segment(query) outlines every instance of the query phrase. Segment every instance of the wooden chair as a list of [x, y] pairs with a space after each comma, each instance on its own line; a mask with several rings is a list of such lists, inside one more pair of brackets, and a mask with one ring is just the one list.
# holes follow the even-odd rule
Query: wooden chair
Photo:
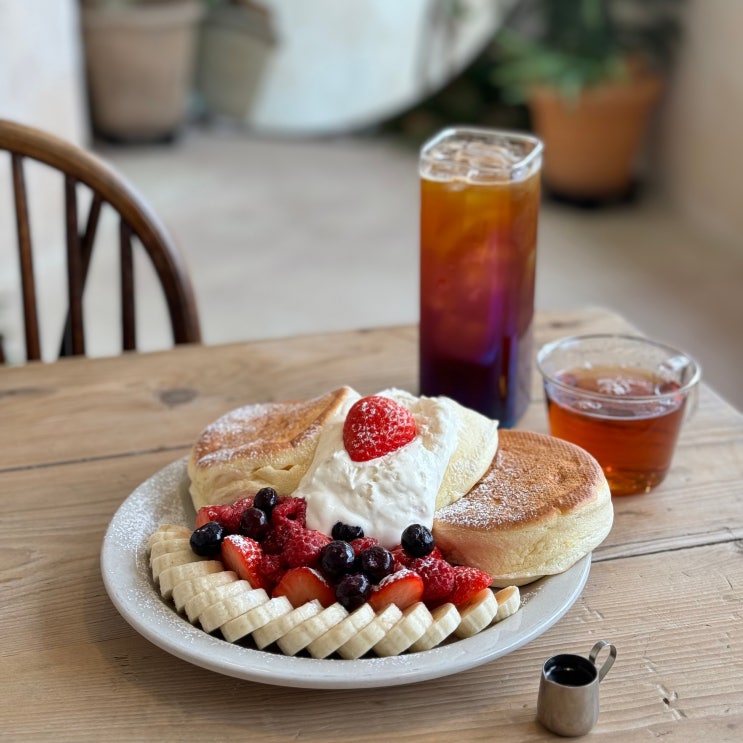
[[[137, 238], [151, 260], [165, 297], [175, 344], [201, 342], [201, 332], [193, 289], [183, 261], [173, 241], [150, 208], [128, 183], [100, 159], [68, 142], [40, 130], [5, 120], [0, 120], [0, 149], [10, 152], [10, 158], [17, 230], [25, 331], [26, 356], [29, 361], [42, 359], [39, 328], [24, 161], [28, 159], [43, 163], [61, 173], [64, 182], [68, 307], [59, 353], [60, 357], [86, 354], [83, 316], [83, 295], [102, 207], [107, 203], [118, 215], [119, 235], [122, 349], [126, 351], [137, 349], [135, 321], [133, 238]], [[81, 185], [93, 195], [83, 230], [78, 225], [78, 189]], [[0, 346], [0, 364], [4, 360]]]

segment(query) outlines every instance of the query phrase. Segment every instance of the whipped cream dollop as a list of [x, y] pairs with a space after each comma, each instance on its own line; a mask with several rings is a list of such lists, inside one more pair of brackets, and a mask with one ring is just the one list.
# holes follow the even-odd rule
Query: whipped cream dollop
[[371, 460], [359, 462], [352, 461], [343, 444], [344, 412], [326, 425], [320, 435], [314, 459], [294, 494], [307, 500], [307, 527], [329, 534], [337, 521], [363, 528], [365, 535], [377, 538], [382, 545], [389, 548], [399, 544], [402, 531], [411, 524], [417, 523], [432, 527], [437, 495], [451, 456], [456, 448], [459, 423], [456, 408], [448, 398], [416, 397], [401, 390], [391, 389], [377, 393], [392, 399], [408, 408], [416, 422], [417, 434], [412, 441], [397, 450]]

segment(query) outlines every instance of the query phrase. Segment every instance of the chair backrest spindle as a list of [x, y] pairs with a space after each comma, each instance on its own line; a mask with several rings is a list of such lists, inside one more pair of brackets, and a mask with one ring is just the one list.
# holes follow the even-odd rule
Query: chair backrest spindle
[[133, 255], [131, 239], [132, 234], [130, 226], [122, 219], [119, 226], [121, 273], [121, 308], [123, 339], [123, 350], [132, 350], [136, 348], [136, 322], [134, 296], [134, 272]]
[[16, 222], [18, 239], [19, 262], [21, 273], [21, 278], [26, 350], [28, 360], [41, 360], [41, 350], [36, 295], [36, 287], [31, 242], [30, 225], [23, 162], [23, 156], [13, 153], [11, 159]]
[[70, 176], [65, 176], [65, 208], [68, 292], [69, 313], [71, 332], [66, 338], [64, 355], [85, 355], [85, 340], [83, 310], [83, 264], [80, 246], [80, 238], [78, 228], [77, 201], [76, 180]]

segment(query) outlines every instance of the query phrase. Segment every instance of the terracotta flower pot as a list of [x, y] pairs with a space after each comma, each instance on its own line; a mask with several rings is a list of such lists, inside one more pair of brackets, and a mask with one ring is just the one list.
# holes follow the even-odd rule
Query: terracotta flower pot
[[199, 22], [204, 12], [202, 4], [196, 0], [125, 7], [86, 7], [82, 9], [82, 24], [92, 119], [95, 130], [102, 135], [123, 140], [152, 140], [172, 137], [184, 121], [191, 90]]
[[622, 197], [630, 191], [635, 180], [637, 166], [650, 116], [663, 88], [663, 80], [658, 76], [646, 74], [624, 83], [610, 83], [585, 90], [576, 101], [568, 101], [552, 88], [538, 88], [533, 90], [528, 102], [533, 128], [544, 143], [543, 178], [546, 188], [561, 196], [574, 199], [609, 200]]

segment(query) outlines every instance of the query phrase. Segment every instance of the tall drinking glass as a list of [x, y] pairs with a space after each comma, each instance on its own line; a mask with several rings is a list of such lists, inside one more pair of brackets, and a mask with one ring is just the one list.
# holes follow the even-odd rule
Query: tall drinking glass
[[513, 426], [524, 413], [530, 394], [537, 229], [540, 200], [541, 141], [531, 135], [473, 128], [447, 128], [422, 145], [419, 163], [421, 182], [420, 270], [420, 393], [428, 396], [445, 395], [498, 421], [504, 427]]

